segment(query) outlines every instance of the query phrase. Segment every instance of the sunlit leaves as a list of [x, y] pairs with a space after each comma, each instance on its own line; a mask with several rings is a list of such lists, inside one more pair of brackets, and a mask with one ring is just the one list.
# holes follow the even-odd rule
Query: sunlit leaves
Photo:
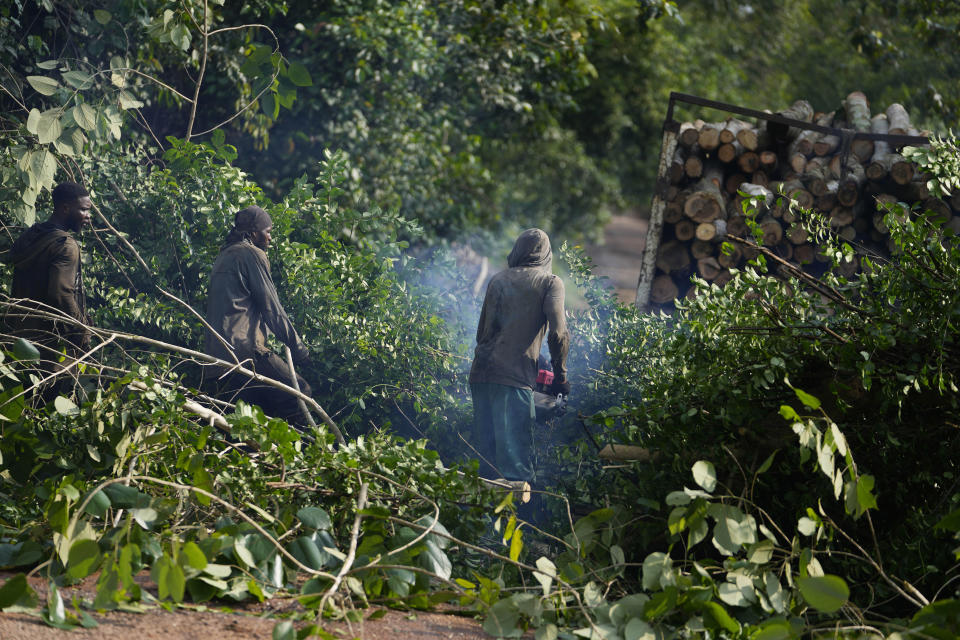
[[820, 611], [827, 613], [832, 613], [836, 611], [846, 603], [850, 595], [849, 587], [843, 579], [834, 575], [799, 577], [797, 581], [801, 593], [806, 601], [812, 606]]
[[57, 80], [44, 76], [26, 76], [27, 81], [33, 89], [42, 95], [47, 96], [53, 95], [60, 86]]

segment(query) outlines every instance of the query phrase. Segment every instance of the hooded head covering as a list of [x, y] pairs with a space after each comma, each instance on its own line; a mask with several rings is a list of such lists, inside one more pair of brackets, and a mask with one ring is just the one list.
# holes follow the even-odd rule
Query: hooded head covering
[[508, 257], [508, 267], [539, 267], [548, 270], [552, 269], [552, 252], [549, 238], [546, 233], [539, 229], [535, 228], [523, 231], [518, 237], [513, 248]]
[[251, 233], [263, 231], [272, 227], [272, 220], [270, 216], [266, 211], [259, 207], [255, 206], [249, 206], [236, 213], [234, 226], [229, 233], [226, 240], [225, 245], [230, 245], [248, 238]]

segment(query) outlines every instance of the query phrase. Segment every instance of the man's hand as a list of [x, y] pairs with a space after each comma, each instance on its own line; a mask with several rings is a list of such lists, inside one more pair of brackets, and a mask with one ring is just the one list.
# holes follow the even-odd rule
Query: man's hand
[[570, 393], [571, 389], [570, 383], [564, 378], [554, 378], [554, 380], [548, 389], [548, 393], [552, 395], [562, 394], [567, 397]]

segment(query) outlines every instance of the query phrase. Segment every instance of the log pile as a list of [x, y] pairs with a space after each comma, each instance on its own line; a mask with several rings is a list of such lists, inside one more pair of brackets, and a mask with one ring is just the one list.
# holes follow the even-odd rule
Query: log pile
[[[886, 134], [925, 135], [915, 129], [902, 105], [894, 104], [874, 114], [863, 92], [852, 92], [835, 112], [816, 113], [809, 103], [801, 99], [779, 114], [799, 121], [842, 130], [833, 135], [764, 120], [754, 123], [732, 118], [717, 123], [689, 122], [681, 124], [673, 157], [665, 166], [663, 225], [650, 292], [650, 303], [669, 309], [677, 297], [694, 294], [689, 280], [693, 274], [722, 287], [731, 277], [730, 269], [742, 267], [756, 253], [739, 243], [723, 243], [727, 234], [750, 237], [742, 206], [745, 197], [766, 196], [766, 205], [756, 212], [765, 245], [782, 258], [819, 277], [829, 262], [801, 225], [800, 214], [790, 202], [826, 215], [832, 230], [861, 250], [889, 256], [889, 234], [877, 209], [877, 202], [905, 202], [936, 211], [949, 219], [960, 213], [959, 202], [945, 202], [931, 198], [924, 178], [888, 141], [853, 138], [852, 131]], [[840, 268], [849, 277], [860, 267], [857, 260]]]

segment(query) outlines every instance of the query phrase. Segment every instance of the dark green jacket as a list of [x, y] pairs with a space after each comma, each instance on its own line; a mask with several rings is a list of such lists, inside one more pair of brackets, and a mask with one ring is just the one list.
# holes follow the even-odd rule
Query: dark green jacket
[[[42, 310], [44, 305], [52, 307], [85, 324], [89, 324], [82, 283], [79, 245], [70, 233], [51, 222], [47, 221], [33, 225], [16, 240], [11, 251], [10, 261], [14, 268], [11, 296], [15, 299], [26, 299], [43, 304], [33, 306]], [[34, 341], [49, 344], [64, 339], [75, 347], [85, 345], [90, 333], [84, 328], [34, 317], [16, 318], [8, 316], [8, 323], [12, 331]]]
[[488, 283], [477, 331], [477, 344], [469, 379], [470, 383], [494, 383], [513, 387], [531, 389], [535, 388], [538, 367], [537, 362], [543, 339], [546, 334], [555, 377], [565, 380], [569, 338], [564, 311], [564, 286], [562, 281], [551, 273], [552, 253], [547, 235], [540, 230], [531, 230], [521, 235], [508, 259], [509, 268], [497, 273]]
[[[306, 350], [282, 306], [271, 276], [269, 262], [265, 253], [245, 239], [224, 247], [215, 262], [210, 279], [206, 320], [232, 347], [238, 360], [242, 360], [270, 353], [266, 341], [270, 331], [290, 348], [295, 357], [304, 357]], [[207, 354], [232, 362], [234, 356], [208, 329], [205, 348]]]

